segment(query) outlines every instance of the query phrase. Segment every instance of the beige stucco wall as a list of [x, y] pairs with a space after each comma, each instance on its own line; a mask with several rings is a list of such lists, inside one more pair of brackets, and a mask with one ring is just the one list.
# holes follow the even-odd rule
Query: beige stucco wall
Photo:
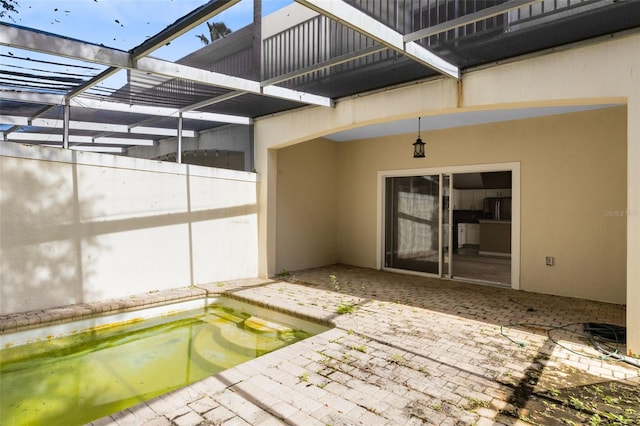
[[[427, 132], [422, 134], [427, 143], [428, 156], [424, 159], [412, 159], [412, 143], [415, 133], [339, 144], [338, 225], [338, 253], [341, 262], [371, 268], [376, 268], [377, 212], [378, 201], [377, 171], [385, 170], [430, 168], [491, 163], [520, 162], [521, 171], [521, 265], [520, 288], [524, 290], [619, 303], [624, 303], [626, 298], [626, 218], [615, 214], [626, 210], [626, 107], [618, 107], [592, 111]], [[555, 256], [555, 267], [545, 267], [545, 256]]]
[[[626, 293], [626, 189], [626, 106], [591, 111], [426, 132], [422, 136], [427, 142], [428, 158], [412, 159], [413, 133], [344, 143], [316, 140], [278, 150], [276, 265], [278, 271], [320, 266], [337, 261], [376, 269], [379, 228], [376, 215], [379, 199], [377, 176], [379, 171], [437, 168], [492, 163], [520, 163], [521, 236], [520, 288], [524, 290], [625, 304]], [[545, 265], [545, 256], [554, 256], [556, 263], [552, 268]]]
[[100, 300], [146, 292], [257, 275], [257, 198], [255, 174], [207, 168], [16, 144], [0, 144], [0, 314]]
[[[452, 79], [444, 78], [422, 82], [338, 101], [335, 108], [311, 108], [257, 120], [255, 124], [256, 168], [261, 177], [260, 187], [259, 244], [259, 269], [262, 276], [275, 273], [276, 204], [275, 199], [277, 172], [275, 151], [280, 148], [318, 138], [339, 131], [368, 124], [418, 116], [435, 115], [460, 111], [548, 105], [625, 104], [627, 109], [626, 132], [627, 170], [626, 181], [626, 246], [626, 290], [628, 341], [628, 352], [640, 353], [640, 265], [640, 197], [640, 124], [637, 119], [640, 115], [640, 40], [639, 34], [628, 34], [551, 52], [463, 73], [461, 88]], [[360, 217], [353, 226], [371, 219]], [[339, 204], [344, 195], [338, 195]]]
[[310, 142], [289, 147], [278, 151], [277, 225], [276, 252], [276, 269], [279, 273], [284, 270], [288, 271], [337, 263], [336, 226], [338, 171], [338, 145], [328, 140], [316, 140]]

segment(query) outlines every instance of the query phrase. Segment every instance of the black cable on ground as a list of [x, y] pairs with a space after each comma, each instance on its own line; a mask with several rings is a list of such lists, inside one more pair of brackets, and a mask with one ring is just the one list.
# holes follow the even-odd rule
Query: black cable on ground
[[609, 324], [595, 323], [584, 323], [584, 329], [591, 343], [596, 349], [610, 357], [640, 368], [640, 359], [636, 359], [619, 353], [617, 350], [613, 351], [611, 349], [606, 343], [604, 344], [596, 339], [597, 338], [604, 341], [619, 343], [626, 343], [626, 328], [624, 327]]
[[[577, 352], [561, 344], [552, 337], [551, 333], [555, 330], [560, 330], [584, 336], [586, 334], [594, 348], [603, 354], [599, 359], [610, 358], [625, 362], [636, 367], [640, 367], [640, 359], [636, 359], [622, 354], [619, 349], [620, 345], [626, 343], [626, 328], [609, 324], [593, 323], [572, 323], [559, 326], [554, 326], [546, 324], [526, 323], [518, 323], [516, 324], [501, 325], [501, 335], [510, 341], [522, 347], [526, 346], [526, 342], [517, 341], [506, 335], [505, 330], [506, 327], [535, 327], [545, 329], [549, 340], [558, 346], [577, 355], [589, 357], [589, 355]], [[583, 325], [584, 333], [567, 328], [576, 325]], [[615, 347], [605, 343], [610, 342], [615, 343]]]
[[622, 344], [626, 343], [626, 327], [603, 323], [585, 323], [584, 328], [585, 332], [586, 332], [603, 339], [611, 342], [622, 343]]

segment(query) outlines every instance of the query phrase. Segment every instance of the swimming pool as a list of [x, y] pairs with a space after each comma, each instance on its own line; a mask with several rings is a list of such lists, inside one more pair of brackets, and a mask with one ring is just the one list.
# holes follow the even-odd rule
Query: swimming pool
[[[83, 424], [121, 410], [196, 381], [328, 329], [326, 326], [228, 298], [209, 299], [147, 312], [139, 312], [60, 325], [3, 336], [6, 347], [0, 350], [0, 409], [3, 424], [62, 424], [66, 425]], [[204, 305], [194, 308], [194, 303]]]

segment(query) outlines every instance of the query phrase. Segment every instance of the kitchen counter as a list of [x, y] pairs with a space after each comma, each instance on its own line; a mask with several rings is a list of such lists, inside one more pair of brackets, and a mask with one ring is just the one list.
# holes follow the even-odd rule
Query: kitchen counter
[[510, 257], [511, 255], [511, 221], [488, 220], [482, 219], [479, 221], [480, 231], [480, 242], [479, 253], [482, 255], [488, 255]]

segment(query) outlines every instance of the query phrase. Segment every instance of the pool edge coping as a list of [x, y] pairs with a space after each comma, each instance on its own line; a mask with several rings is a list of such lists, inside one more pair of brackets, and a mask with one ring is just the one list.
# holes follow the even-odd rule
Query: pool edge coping
[[75, 321], [133, 312], [141, 310], [211, 297], [222, 296], [276, 311], [332, 328], [338, 326], [335, 322], [327, 318], [319, 310], [315, 315], [294, 310], [248, 297], [244, 297], [235, 293], [248, 287], [245, 281], [252, 281], [254, 286], [258, 279], [259, 285], [274, 284], [277, 280], [249, 278], [251, 279], [230, 281], [224, 284], [236, 284], [229, 288], [210, 288], [218, 284], [209, 284], [185, 287], [131, 295], [127, 297], [68, 305], [51, 308], [0, 315], [0, 335], [5, 335], [47, 326], [69, 323]]

